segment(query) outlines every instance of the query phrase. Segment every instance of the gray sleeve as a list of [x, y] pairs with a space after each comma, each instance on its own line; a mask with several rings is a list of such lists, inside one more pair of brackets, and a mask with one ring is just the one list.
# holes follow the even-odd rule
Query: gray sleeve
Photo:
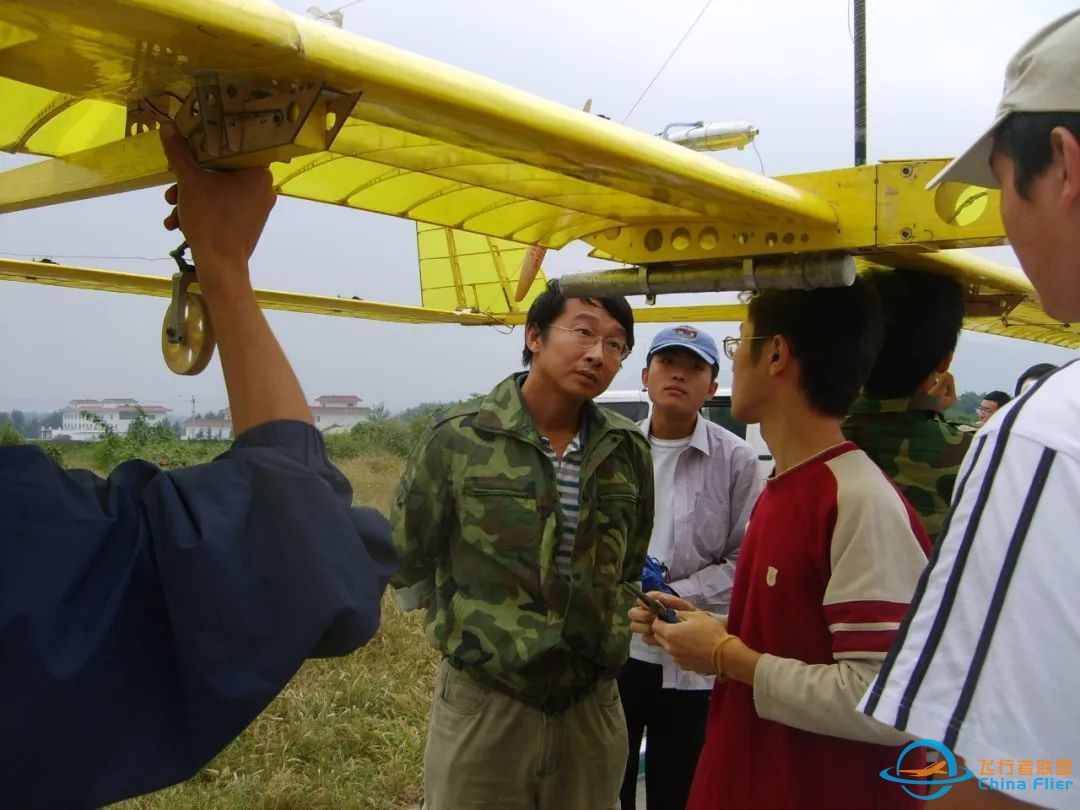
[[913, 738], [873, 719], [856, 710], [861, 698], [880, 670], [882, 661], [873, 659], [844, 659], [831, 664], [808, 664], [798, 660], [762, 654], [755, 669], [753, 688], [755, 708], [759, 717], [810, 732], [883, 745], [903, 745]]

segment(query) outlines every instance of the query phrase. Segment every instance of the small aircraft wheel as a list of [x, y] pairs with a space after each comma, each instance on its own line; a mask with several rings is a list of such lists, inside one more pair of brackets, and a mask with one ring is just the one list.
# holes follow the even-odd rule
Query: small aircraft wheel
[[208, 312], [201, 295], [190, 293], [186, 296], [187, 302], [186, 333], [184, 342], [174, 343], [169, 341], [168, 331], [171, 321], [173, 309], [172, 303], [167, 310], [162, 327], [161, 342], [163, 355], [168, 368], [176, 374], [192, 376], [198, 374], [205, 369], [212, 357], [216, 343]]

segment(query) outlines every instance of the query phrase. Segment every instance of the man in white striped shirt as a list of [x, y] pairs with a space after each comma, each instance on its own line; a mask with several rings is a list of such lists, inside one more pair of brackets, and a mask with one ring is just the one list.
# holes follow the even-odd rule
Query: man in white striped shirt
[[[1050, 374], [991, 417], [979, 432], [962, 467], [952, 507], [937, 548], [884, 667], [860, 705], [866, 713], [915, 737], [941, 741], [963, 759], [975, 777], [951, 786], [934, 808], [1080, 807], [1080, 778], [1072, 773], [1080, 748], [1080, 445], [1080, 365], [1074, 362]], [[1080, 11], [1074, 11], [1038, 32], [1010, 61], [997, 119], [981, 139], [934, 180], [1001, 188], [1001, 214], [1007, 235], [1050, 316], [1067, 323], [1080, 322]]]

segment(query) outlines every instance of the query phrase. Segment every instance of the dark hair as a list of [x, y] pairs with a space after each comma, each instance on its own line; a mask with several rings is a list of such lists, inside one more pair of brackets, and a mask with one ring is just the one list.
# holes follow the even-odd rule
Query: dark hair
[[[648, 368], [651, 363], [652, 358], [662, 353], [670, 351], [681, 350], [692, 354], [700, 359], [705, 360], [688, 348], [677, 346], [669, 346], [647, 355], [645, 367]], [[719, 371], [719, 365], [715, 363], [710, 366], [712, 374], [712, 380], [715, 381], [717, 379]]]
[[[563, 295], [558, 280], [548, 280], [548, 286], [531, 304], [526, 318], [525, 331], [527, 337], [529, 326], [537, 325], [542, 335], [563, 312], [568, 298]], [[632, 350], [634, 345], [634, 319], [632, 309], [624, 297], [618, 296], [582, 298], [588, 303], [604, 308], [620, 325], [626, 334], [626, 344], [628, 349]], [[522, 354], [523, 366], [530, 367], [533, 352], [528, 348], [527, 341]]]
[[[768, 290], [750, 299], [748, 315], [756, 336], [783, 335], [790, 344], [792, 352], [799, 362], [801, 389], [812, 407], [823, 415], [843, 417], [860, 390], [873, 364], [881, 341], [882, 325], [880, 310], [875, 297], [864, 282], [857, 278], [852, 286], [806, 290]], [[765, 341], [751, 341], [751, 358], [756, 364], [765, 346]]]
[[1011, 401], [1012, 397], [1003, 391], [994, 390], [988, 393], [983, 396], [983, 400], [988, 400], [997, 403], [998, 406], [1001, 407], [1007, 404]]
[[892, 270], [873, 270], [862, 277], [876, 294], [882, 311], [884, 331], [880, 350], [864, 386], [867, 395], [879, 399], [909, 398], [947, 356], [955, 350], [965, 311], [964, 290], [960, 283], [943, 275], [905, 268]]
[[1023, 383], [1027, 380], [1038, 380], [1057, 369], [1056, 365], [1048, 363], [1039, 363], [1032, 366], [1023, 372], [1017, 380], [1014, 391], [1014, 396], [1019, 396]]
[[1080, 112], [1022, 112], [1009, 115], [996, 129], [994, 135], [994, 149], [1012, 160], [1014, 164], [1014, 187], [1022, 197], [1027, 198], [1031, 184], [1048, 169], [1053, 159], [1053, 150], [1050, 137], [1053, 129], [1060, 126], [1067, 129], [1080, 141]]

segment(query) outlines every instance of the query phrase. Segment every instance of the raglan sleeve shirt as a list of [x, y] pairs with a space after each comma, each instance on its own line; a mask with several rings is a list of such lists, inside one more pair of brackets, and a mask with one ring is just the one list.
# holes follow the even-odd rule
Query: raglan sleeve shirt
[[756, 666], [753, 687], [755, 707], [760, 717], [816, 733], [885, 745], [903, 744], [909, 737], [856, 711], [860, 698], [879, 670], [896, 635], [926, 561], [929, 542], [913, 510], [861, 450], [845, 454], [829, 462], [836, 480], [835, 519], [828, 542], [830, 571], [821, 608], [832, 639], [832, 664], [814, 664], [764, 653]]
[[381, 594], [396, 564], [386, 519], [372, 510], [353, 508], [350, 484], [328, 461], [320, 434], [305, 423], [281, 421], [260, 425], [239, 436], [229, 451], [208, 464], [167, 472], [141, 460], [120, 464], [106, 480], [84, 471], [65, 471], [36, 447], [0, 447], [0, 694], [4, 694], [3, 733], [0, 737], [0, 794], [11, 807], [95, 807], [187, 779], [241, 732], [281, 690], [306, 658], [347, 654], [371, 638], [379, 624]]

